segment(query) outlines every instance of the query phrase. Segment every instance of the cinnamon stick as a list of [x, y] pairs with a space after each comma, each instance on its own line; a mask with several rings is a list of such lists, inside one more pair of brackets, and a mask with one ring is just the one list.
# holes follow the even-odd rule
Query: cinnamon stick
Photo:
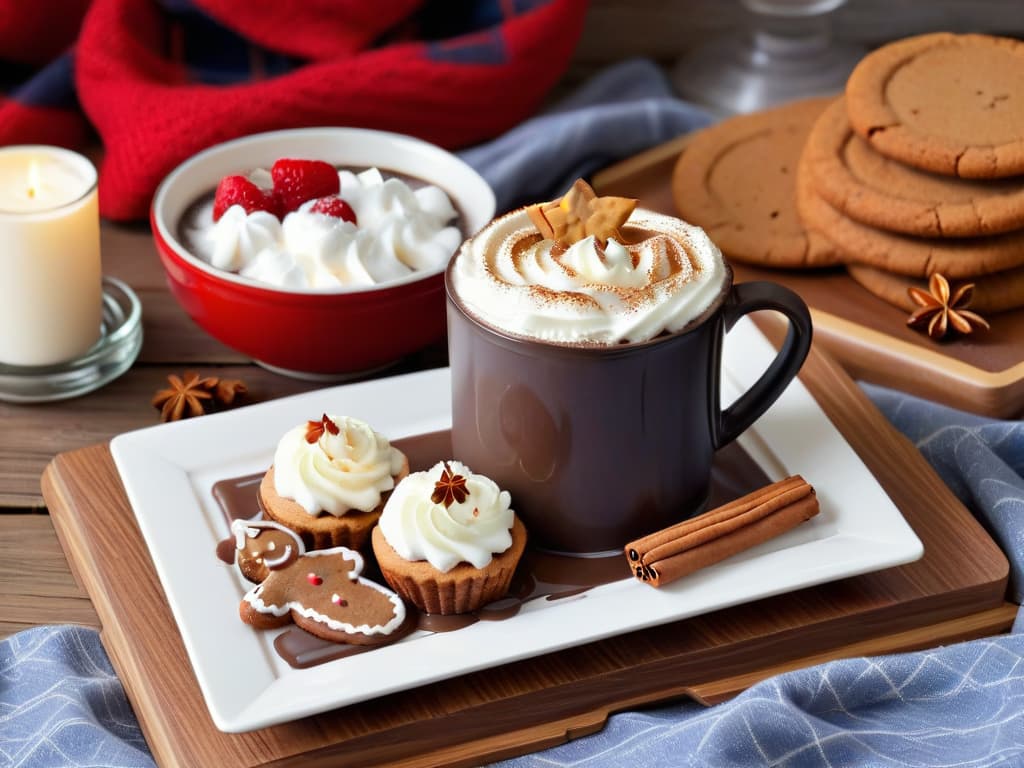
[[704, 567], [711, 565], [790, 530], [818, 513], [819, 507], [814, 488], [797, 474], [767, 486], [698, 516], [640, 538], [626, 545], [625, 553], [630, 566], [637, 578], [655, 587], [660, 587]]

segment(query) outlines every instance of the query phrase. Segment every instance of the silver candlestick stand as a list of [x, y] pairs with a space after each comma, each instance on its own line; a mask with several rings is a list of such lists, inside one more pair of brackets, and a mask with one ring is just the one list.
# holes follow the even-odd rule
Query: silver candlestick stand
[[672, 82], [680, 97], [703, 106], [721, 115], [750, 112], [795, 99], [840, 92], [850, 72], [865, 52], [860, 46], [835, 41], [832, 35], [832, 16], [846, 0], [740, 0], [747, 13], [747, 23], [744, 28], [694, 49], [679, 61], [672, 72]]

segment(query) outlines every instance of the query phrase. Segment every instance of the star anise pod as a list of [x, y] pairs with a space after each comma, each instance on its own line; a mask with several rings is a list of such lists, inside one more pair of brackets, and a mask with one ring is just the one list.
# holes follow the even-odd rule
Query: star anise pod
[[305, 439], [310, 444], [316, 443], [326, 431], [332, 435], [337, 435], [340, 431], [340, 427], [325, 414], [323, 414], [320, 420], [308, 421]]
[[207, 401], [211, 401], [213, 397], [211, 390], [217, 385], [217, 379], [213, 377], [201, 377], [195, 372], [186, 372], [182, 377], [172, 374], [167, 377], [170, 386], [157, 392], [152, 401], [152, 405], [161, 410], [161, 420], [166, 422], [205, 414]]
[[215, 399], [224, 407], [230, 407], [247, 395], [248, 391], [247, 385], [241, 379], [218, 379], [214, 392]]
[[928, 335], [935, 340], [942, 339], [950, 329], [965, 335], [971, 333], [975, 327], [989, 329], [989, 323], [979, 315], [966, 309], [973, 300], [974, 283], [965, 283], [952, 292], [947, 279], [939, 273], [933, 273], [929, 279], [928, 292], [915, 287], [908, 288], [908, 295], [919, 306], [906, 321], [908, 326], [917, 329], [926, 328]]
[[244, 382], [238, 379], [221, 379], [210, 376], [201, 376], [196, 372], [187, 371], [180, 376], [172, 374], [167, 377], [168, 387], [157, 392], [151, 401], [153, 406], [161, 410], [161, 419], [166, 422], [201, 415], [213, 411], [225, 409], [241, 404], [245, 401], [248, 389]]
[[453, 474], [448, 462], [445, 462], [441, 477], [435, 484], [435, 488], [430, 498], [434, 504], [443, 504], [447, 509], [453, 503], [463, 503], [469, 495], [466, 486], [466, 478], [457, 474]]

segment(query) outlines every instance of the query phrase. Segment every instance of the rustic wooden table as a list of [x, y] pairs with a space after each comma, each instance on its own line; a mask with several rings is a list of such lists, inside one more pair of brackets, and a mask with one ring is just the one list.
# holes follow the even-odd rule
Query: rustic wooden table
[[[67, 401], [26, 405], [0, 402], [0, 638], [37, 624], [70, 623], [100, 626], [86, 593], [75, 583], [56, 537], [41, 494], [40, 475], [56, 453], [107, 441], [118, 433], [159, 423], [159, 413], [150, 404], [151, 395], [165, 383], [167, 374], [192, 370], [246, 381], [253, 401], [260, 401], [314, 389], [323, 385], [287, 378], [254, 365], [250, 359], [220, 344], [193, 323], [168, 292], [148, 225], [123, 226], [104, 223], [102, 231], [102, 255], [105, 274], [123, 279], [136, 291], [143, 305], [144, 342], [139, 358], [126, 374], [96, 392]], [[386, 374], [447, 364], [443, 345], [414, 354]]]

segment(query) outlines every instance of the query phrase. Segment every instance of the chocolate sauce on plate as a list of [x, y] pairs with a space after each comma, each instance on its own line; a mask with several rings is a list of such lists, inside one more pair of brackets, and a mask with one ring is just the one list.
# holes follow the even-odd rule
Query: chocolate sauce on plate
[[[627, 561], [621, 552], [591, 557], [567, 556], [532, 548], [528, 544], [507, 596], [472, 613], [449, 616], [423, 614], [410, 606], [407, 620], [391, 639], [398, 640], [416, 629], [435, 633], [457, 631], [480, 621], [501, 621], [514, 617], [526, 603], [539, 600], [550, 601], [583, 596], [593, 587], [632, 577]], [[716, 453], [709, 506], [714, 507], [765, 485], [771, 480], [738, 444], [732, 443]], [[322, 640], [295, 626], [283, 630], [274, 641], [275, 651], [291, 666], [299, 669], [370, 651], [379, 646], [350, 645]], [[211, 489], [227, 520], [251, 518], [261, 512], [257, 497], [262, 473], [220, 480]], [[392, 441], [393, 445], [406, 454], [412, 471], [426, 469], [443, 459], [451, 458], [450, 433], [446, 430]], [[217, 556], [227, 563], [234, 563], [234, 539], [226, 539], [218, 543]], [[364, 577], [384, 584], [371, 552], [367, 553]]]

